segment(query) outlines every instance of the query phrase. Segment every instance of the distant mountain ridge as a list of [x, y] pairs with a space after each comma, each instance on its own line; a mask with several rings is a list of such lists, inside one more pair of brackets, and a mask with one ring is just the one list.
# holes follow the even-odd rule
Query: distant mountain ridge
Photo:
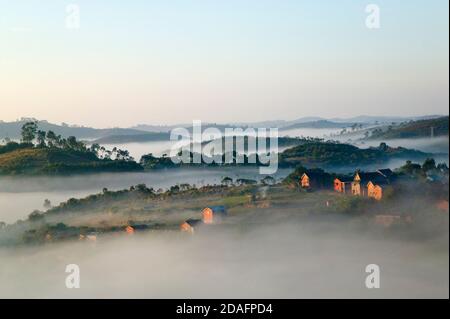
[[391, 126], [384, 129], [379, 128], [372, 131], [370, 139], [383, 139], [390, 140], [388, 139], [409, 138], [419, 138], [428, 137], [449, 136], [449, 116], [430, 119], [424, 119], [420, 120], [401, 123], [397, 125]]
[[[37, 120], [40, 129], [47, 131], [53, 131], [54, 133], [63, 137], [75, 136], [79, 139], [99, 138], [111, 135], [125, 135], [142, 134], [144, 131], [128, 128], [113, 128], [101, 129], [79, 126], [59, 125], [48, 122], [44, 120]], [[27, 122], [35, 120], [36, 119], [23, 119], [13, 122], [0, 122], [0, 138], [20, 139], [21, 126]]]
[[360, 124], [391, 123], [393, 122], [398, 123], [406, 121], [438, 118], [446, 115], [435, 115], [413, 116], [375, 116], [362, 115], [358, 116], [345, 118], [336, 117], [330, 118], [310, 116], [298, 118], [293, 120], [273, 120], [254, 122], [237, 122], [235, 123], [231, 122], [230, 125], [235, 125], [253, 127], [277, 127], [281, 129], [298, 124], [305, 124], [303, 128], [312, 128], [317, 123], [326, 122], [335, 123], [337, 127], [339, 122], [340, 127], [347, 125], [350, 126], [355, 123]]
[[[192, 131], [192, 123], [187, 123], [172, 125], [153, 125], [141, 124], [128, 128], [97, 128], [63, 124], [59, 125], [43, 120], [38, 120], [38, 124], [40, 128], [46, 131], [52, 131], [63, 137], [75, 136], [79, 139], [88, 139], [99, 140], [106, 143], [109, 140], [118, 142], [122, 140], [129, 142], [164, 140], [165, 136], [161, 133], [169, 133], [172, 129], [181, 127]], [[347, 118], [335, 118], [327, 119], [319, 117], [304, 117], [293, 120], [277, 120], [256, 122], [216, 123], [210, 123], [206, 122], [202, 123], [202, 129], [210, 127], [217, 128], [222, 131], [226, 128], [279, 128], [281, 131], [290, 129], [301, 128], [340, 128], [349, 127], [355, 124], [361, 125], [389, 123], [387, 124], [431, 119], [435, 119], [444, 116], [436, 115], [432, 115], [413, 117], [366, 116], [362, 115], [357, 117]], [[19, 139], [22, 125], [29, 121], [37, 121], [27, 117], [17, 121], [9, 122], [0, 121], [0, 138]], [[153, 135], [148, 133], [155, 133], [158, 135]]]
[[279, 128], [283, 131], [287, 130], [305, 128], [326, 129], [339, 129], [347, 127], [350, 127], [355, 124], [359, 124], [356, 122], [334, 122], [327, 120], [316, 120], [318, 121], [306, 122], [301, 122], [293, 124]]

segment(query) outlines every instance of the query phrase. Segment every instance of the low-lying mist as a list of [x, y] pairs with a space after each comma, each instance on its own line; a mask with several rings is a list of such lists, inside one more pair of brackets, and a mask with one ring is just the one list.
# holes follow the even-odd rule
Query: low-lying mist
[[415, 149], [421, 151], [431, 153], [444, 153], [448, 154], [449, 150], [449, 136], [438, 136], [440, 137], [428, 138], [410, 138], [382, 140], [365, 140], [363, 144], [360, 142], [356, 142], [355, 145], [359, 147], [367, 147], [371, 146], [374, 147], [378, 146], [381, 142], [385, 142], [392, 147], [402, 147], [411, 149]]
[[[258, 168], [252, 167], [226, 167], [222, 168], [198, 168], [162, 170], [134, 173], [106, 173], [66, 176], [16, 176], [2, 177], [0, 184], [0, 222], [12, 223], [19, 219], [24, 218], [35, 209], [42, 210], [45, 199], [49, 199], [52, 204], [56, 205], [71, 198], [81, 198], [94, 193], [99, 193], [105, 187], [111, 190], [117, 190], [127, 188], [131, 185], [144, 184], [155, 189], [161, 188], [165, 189], [179, 183], [187, 183], [199, 186], [210, 184], [220, 184], [223, 177], [228, 176], [234, 179], [241, 178], [260, 179]], [[274, 178], [281, 179], [288, 175], [292, 170], [280, 168]]]
[[[375, 235], [351, 226], [320, 221], [303, 223], [283, 221], [279, 223], [260, 222], [249, 228], [231, 227], [206, 227], [191, 235], [174, 232], [144, 232], [129, 236], [121, 234], [102, 237], [92, 243], [75, 241], [9, 250], [0, 250], [0, 297], [7, 298], [243, 298], [449, 298], [449, 278], [448, 237], [444, 236], [426, 240], [404, 240]], [[366, 274], [365, 267], [369, 264], [378, 264], [381, 272], [381, 288], [368, 290], [365, 285]], [[81, 287], [77, 289], [65, 288], [65, 267], [69, 264], [77, 264], [80, 268]]]

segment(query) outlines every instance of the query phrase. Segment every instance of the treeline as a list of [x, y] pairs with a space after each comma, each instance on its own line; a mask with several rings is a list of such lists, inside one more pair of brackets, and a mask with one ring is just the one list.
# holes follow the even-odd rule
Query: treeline
[[386, 143], [382, 143], [377, 147], [373, 147], [362, 149], [352, 145], [329, 141], [325, 142], [312, 142], [303, 144], [286, 150], [280, 154], [279, 167], [295, 167], [300, 164], [311, 166], [331, 167], [348, 166], [355, 166], [355, 167], [377, 163], [381, 164], [393, 159], [416, 160], [423, 160], [433, 154], [425, 153], [420, 151], [408, 149], [401, 147], [389, 147]]
[[383, 139], [406, 138], [416, 138], [444, 136], [448, 136], [449, 132], [449, 116], [439, 118], [405, 122], [397, 125], [390, 125], [384, 129], [380, 128], [376, 128], [366, 134], [365, 138], [376, 139]]
[[114, 148], [110, 151], [97, 144], [87, 147], [85, 143], [77, 140], [74, 136], [63, 138], [52, 131], [47, 131], [40, 130], [36, 122], [27, 122], [22, 126], [20, 142], [6, 141], [7, 143], [0, 147], [0, 174], [5, 175], [20, 175], [25, 174], [29, 175], [44, 174], [48, 175], [55, 174], [72, 174], [106, 172], [120, 172], [137, 171], [144, 170], [142, 166], [134, 161], [133, 157], [125, 150]]
[[19, 149], [23, 149], [32, 147], [41, 148], [59, 149], [63, 150], [95, 154], [98, 159], [110, 159], [126, 161], [134, 161], [134, 159], [127, 150], [122, 150], [116, 147], [114, 147], [111, 151], [96, 143], [93, 144], [88, 148], [85, 143], [77, 140], [75, 136], [71, 136], [64, 138], [50, 130], [48, 131], [40, 130], [36, 121], [34, 122], [26, 122], [21, 129], [21, 143], [13, 142], [7, 139], [6, 140], [6, 144], [0, 147], [0, 154], [10, 152]]

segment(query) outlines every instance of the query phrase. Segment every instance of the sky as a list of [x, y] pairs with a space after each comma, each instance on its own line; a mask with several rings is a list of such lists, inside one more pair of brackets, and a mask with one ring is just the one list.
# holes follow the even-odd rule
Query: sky
[[[447, 0], [372, 0], [368, 1], [354, 0], [225, 0], [128, 0], [0, 0], [0, 120], [9, 121], [24, 117], [32, 117], [57, 123], [62, 122], [99, 127], [130, 126], [142, 123], [151, 124], [187, 123], [196, 120], [221, 123], [286, 119], [290, 120], [304, 116], [345, 117], [360, 115], [405, 115], [448, 114], [449, 92], [449, 21]], [[366, 6], [372, 3], [379, 7], [379, 28], [368, 28]]]

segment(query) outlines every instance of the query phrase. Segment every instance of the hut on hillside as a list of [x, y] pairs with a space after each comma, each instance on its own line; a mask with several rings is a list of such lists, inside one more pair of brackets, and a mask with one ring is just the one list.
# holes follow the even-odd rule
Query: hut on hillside
[[189, 219], [180, 225], [180, 230], [183, 232], [187, 232], [193, 234], [196, 228], [202, 224], [202, 220], [198, 219]]
[[216, 223], [221, 221], [227, 216], [227, 212], [224, 206], [210, 206], [212, 207], [207, 207], [202, 210], [202, 219], [205, 224], [209, 224]]
[[308, 190], [323, 188], [328, 188], [331, 183], [333, 180], [331, 175], [320, 169], [313, 169], [307, 171], [301, 175], [299, 182], [299, 186], [303, 189]]
[[341, 177], [336, 177], [334, 180], [334, 191], [346, 194], [344, 193], [350, 193], [351, 191], [351, 186], [353, 179], [351, 176], [343, 176]]
[[351, 184], [351, 190], [353, 195], [362, 196], [367, 196], [381, 201], [383, 194], [383, 190], [386, 186], [390, 184], [390, 179], [392, 176], [392, 171], [388, 169], [384, 169], [382, 170], [378, 170], [374, 172], [356, 172], [353, 180]]

